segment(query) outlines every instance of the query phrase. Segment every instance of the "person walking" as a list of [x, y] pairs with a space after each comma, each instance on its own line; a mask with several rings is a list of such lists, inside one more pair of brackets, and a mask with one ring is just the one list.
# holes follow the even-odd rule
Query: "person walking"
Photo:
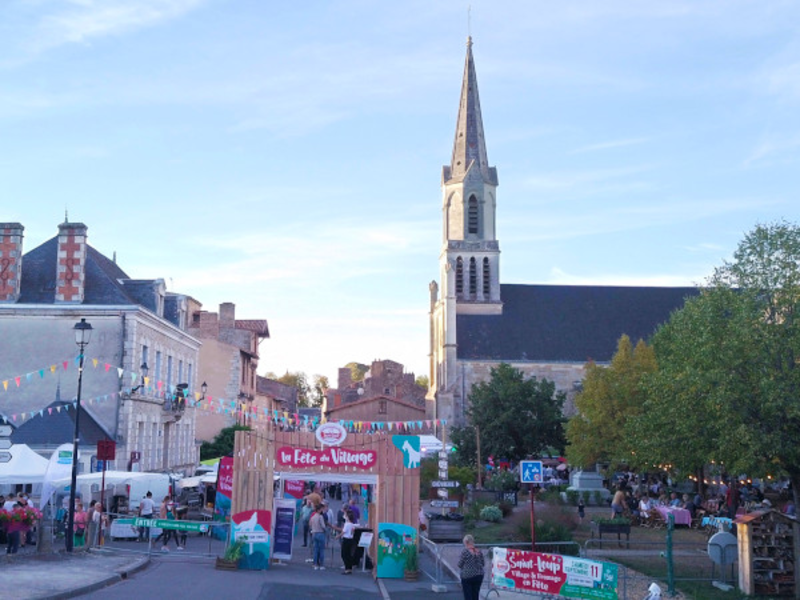
[[347, 575], [352, 574], [352, 568], [354, 564], [355, 550], [355, 520], [352, 511], [346, 509], [344, 512], [345, 521], [341, 529], [341, 555], [344, 566], [344, 570], [342, 574]]
[[325, 570], [324, 560], [326, 537], [326, 531], [327, 525], [323, 516], [323, 507], [319, 506], [309, 519], [309, 529], [312, 537], [313, 551], [313, 562], [314, 570]]
[[[139, 508], [139, 516], [144, 519], [152, 519], [155, 507], [155, 504], [152, 498], [152, 492], [148, 491], [143, 499], [141, 500]], [[150, 527], [141, 527], [139, 530], [139, 536], [138, 541], [142, 541], [149, 540], [150, 536]]]
[[485, 560], [483, 553], [475, 547], [474, 539], [472, 535], [466, 535], [463, 539], [464, 549], [461, 554], [457, 565], [460, 571], [460, 576], [463, 595], [465, 600], [479, 600], [480, 590], [484, 576]]
[[86, 543], [87, 515], [83, 508], [82, 502], [76, 502], [73, 520], [74, 527], [73, 534], [73, 547], [83, 547]]

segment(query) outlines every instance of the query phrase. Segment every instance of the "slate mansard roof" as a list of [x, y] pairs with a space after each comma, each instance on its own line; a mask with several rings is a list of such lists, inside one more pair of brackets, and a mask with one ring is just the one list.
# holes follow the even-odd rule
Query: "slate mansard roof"
[[503, 315], [457, 315], [457, 354], [459, 359], [478, 360], [565, 362], [610, 362], [622, 334], [627, 334], [635, 344], [639, 339], [649, 339], [659, 325], [667, 321], [673, 311], [682, 307], [686, 298], [698, 294], [697, 288], [617, 287], [595, 286], [559, 286], [502, 284]]
[[[21, 285], [19, 304], [51, 304], [55, 302], [56, 273], [58, 238], [54, 237], [24, 255], [22, 260]], [[123, 305], [138, 304], [130, 296], [118, 280], [129, 278], [116, 264], [87, 244], [87, 250], [84, 293], [84, 304], [93, 305]]]

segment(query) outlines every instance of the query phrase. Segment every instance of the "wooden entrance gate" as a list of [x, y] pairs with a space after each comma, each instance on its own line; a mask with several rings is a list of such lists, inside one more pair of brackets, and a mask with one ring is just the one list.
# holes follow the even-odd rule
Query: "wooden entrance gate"
[[[342, 449], [359, 453], [375, 452], [376, 459], [373, 465], [367, 468], [339, 465], [328, 462], [313, 465], [291, 466], [278, 463], [277, 452], [281, 449], [320, 451], [325, 449], [312, 432], [282, 432], [271, 428], [265, 431], [236, 431], [235, 436], [232, 496], [232, 514], [255, 509], [273, 511], [274, 473], [279, 470], [284, 477], [293, 473], [317, 473], [329, 476], [339, 474], [351, 476], [360, 474], [377, 476], [377, 481], [369, 511], [369, 526], [377, 532], [377, 523], [397, 523], [419, 528], [419, 503], [420, 467], [406, 468], [404, 464], [404, 453], [393, 445], [391, 433], [349, 433], [341, 445]], [[375, 542], [377, 535], [373, 539], [373, 555]]]

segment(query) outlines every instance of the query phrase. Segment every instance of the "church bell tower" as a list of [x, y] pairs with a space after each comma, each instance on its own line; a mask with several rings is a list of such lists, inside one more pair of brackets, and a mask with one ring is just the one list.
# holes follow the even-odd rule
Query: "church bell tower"
[[441, 289], [435, 281], [430, 284], [430, 385], [427, 397], [429, 418], [444, 419], [453, 424], [462, 421], [464, 412], [464, 375], [459, 369], [457, 349], [457, 314], [500, 315], [503, 307], [500, 295], [499, 266], [500, 251], [496, 235], [496, 190], [498, 185], [497, 170], [488, 163], [471, 38], [467, 39], [467, 49], [451, 163], [442, 169], [443, 206], [443, 241], [439, 258]]

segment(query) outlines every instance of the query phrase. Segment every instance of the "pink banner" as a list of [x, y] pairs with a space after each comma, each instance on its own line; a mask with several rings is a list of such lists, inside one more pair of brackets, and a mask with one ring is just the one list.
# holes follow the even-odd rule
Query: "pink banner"
[[353, 450], [337, 447], [327, 447], [321, 450], [290, 447], [284, 447], [278, 448], [277, 461], [280, 465], [298, 468], [326, 466], [331, 467], [352, 467], [367, 470], [376, 464], [378, 453], [374, 450]]

